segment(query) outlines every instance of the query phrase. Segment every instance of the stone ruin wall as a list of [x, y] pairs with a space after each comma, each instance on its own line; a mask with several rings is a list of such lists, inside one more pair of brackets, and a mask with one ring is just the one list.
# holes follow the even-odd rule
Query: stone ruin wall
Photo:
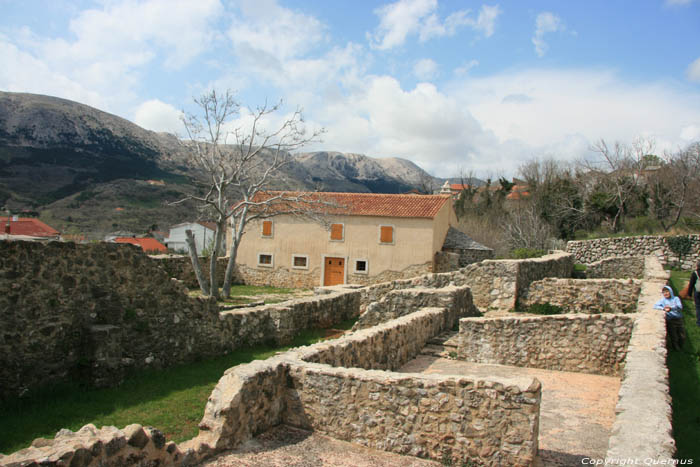
[[[589, 264], [611, 257], [624, 256], [654, 256], [664, 266], [674, 266], [678, 260], [677, 255], [671, 251], [664, 236], [637, 236], [635, 237], [624, 237], [606, 238], [567, 242], [566, 251], [574, 255], [576, 263]], [[683, 259], [681, 266], [682, 270], [691, 270], [695, 268], [695, 263], [700, 257], [700, 234], [691, 234], [687, 236], [691, 242], [691, 253]]]
[[494, 250], [488, 248], [486, 249], [445, 249], [442, 251], [449, 253], [453, 253], [458, 255], [457, 262], [459, 268], [467, 267], [470, 264], [480, 262], [489, 259], [493, 259], [494, 255]]
[[633, 320], [630, 316], [616, 315], [583, 316], [579, 315], [557, 315], [557, 316], [498, 318], [473, 318], [460, 320], [460, 327], [458, 343], [458, 358], [469, 362], [496, 364], [615, 376], [619, 375], [632, 329]]
[[645, 257], [641, 256], [630, 256], [628, 257], [613, 257], [600, 260], [587, 265], [585, 276], [588, 279], [603, 278], [609, 278], [626, 279], [630, 278], [641, 279], [644, 274]]
[[132, 425], [120, 431], [112, 426], [97, 430], [89, 425], [76, 434], [61, 431], [54, 440], [37, 440], [34, 447], [0, 458], [0, 463], [27, 462], [32, 459], [62, 459], [73, 465], [87, 465], [94, 460], [105, 466], [150, 465], [160, 462], [166, 465], [193, 465], [223, 450], [236, 448], [256, 435], [282, 423], [303, 428], [375, 448], [439, 460], [447, 458], [455, 462], [469, 458], [481, 465], [531, 465], [537, 453], [541, 385], [536, 379], [476, 379], [468, 375], [447, 376], [391, 373], [374, 369], [344, 368], [306, 361], [315, 359], [344, 364], [357, 364], [367, 368], [392, 366], [381, 357], [391, 350], [393, 359], [408, 360], [416, 355], [424, 341], [452, 325], [449, 312], [442, 309], [425, 309], [382, 325], [337, 340], [291, 350], [266, 360], [236, 366], [226, 371], [209, 397], [198, 437], [179, 445], [165, 443], [159, 431]]
[[271, 342], [287, 345], [301, 330], [329, 326], [359, 315], [359, 292], [349, 292], [309, 298], [280, 304], [241, 309], [220, 313], [215, 301], [188, 297], [183, 286], [136, 246], [104, 243], [83, 245], [67, 243], [0, 242], [0, 289], [9, 291], [0, 295], [0, 362], [1, 398], [16, 396], [36, 387], [70, 378], [85, 380], [101, 386], [118, 384], [126, 371], [139, 368], [164, 367], [206, 356], [222, 355], [237, 348]]
[[566, 313], [585, 313], [589, 314], [602, 313], [633, 313], [637, 311], [637, 302], [641, 288], [641, 281], [633, 279], [569, 279], [548, 278], [531, 283], [529, 288], [519, 302], [519, 307], [525, 312], [529, 306], [547, 304], [559, 307]]
[[478, 316], [479, 312], [473, 304], [470, 288], [466, 286], [459, 287], [447, 286], [439, 289], [419, 288], [403, 289], [390, 291], [379, 300], [368, 305], [355, 324], [353, 330], [368, 328], [414, 312], [420, 308], [429, 307], [444, 307], [450, 311], [453, 317], [464, 316]]

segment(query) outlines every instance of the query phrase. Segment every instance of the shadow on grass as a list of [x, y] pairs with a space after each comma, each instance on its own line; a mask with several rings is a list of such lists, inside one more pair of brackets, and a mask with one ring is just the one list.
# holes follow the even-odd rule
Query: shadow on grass
[[165, 369], [140, 371], [127, 378], [119, 387], [102, 389], [88, 388], [72, 383], [45, 388], [15, 399], [0, 402], [0, 452], [6, 454], [28, 446], [35, 438], [44, 437], [53, 438], [56, 432], [62, 428], [76, 430], [88, 423], [93, 423], [98, 427], [112, 425], [122, 428], [131, 423], [153, 426], [163, 431], [168, 439], [182, 441], [197, 435], [197, 425], [203, 415], [206, 401], [214, 386], [228, 368], [258, 359], [264, 359], [292, 347], [311, 344], [320, 340], [324, 335], [324, 330], [307, 330], [298, 335], [290, 346], [280, 347], [264, 346], [236, 350], [228, 355], [180, 365]]
[[[683, 312], [687, 338], [682, 351], [669, 351], [667, 361], [673, 410], [673, 428], [677, 449], [677, 459], [700, 459], [700, 414], [700, 368], [700, 328], [696, 323], [694, 304], [692, 300], [683, 300]], [[689, 278], [689, 272], [672, 271], [671, 278], [671, 284], [675, 293], [684, 286]]]

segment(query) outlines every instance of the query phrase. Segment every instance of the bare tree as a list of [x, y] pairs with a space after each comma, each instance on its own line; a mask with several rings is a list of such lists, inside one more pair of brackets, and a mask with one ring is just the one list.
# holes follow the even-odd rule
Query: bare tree
[[611, 229], [616, 232], [619, 228], [627, 205], [632, 202], [634, 197], [638, 195], [645, 165], [648, 155], [652, 154], [655, 146], [652, 140], [644, 138], [639, 138], [629, 145], [617, 142], [610, 146], [602, 139], [592, 146], [591, 150], [599, 154], [598, 160], [585, 162], [584, 167], [593, 175], [600, 179], [608, 189], [604, 193], [610, 205], [614, 206], [614, 213], [611, 220]]
[[[228, 90], [224, 95], [213, 91], [194, 99], [199, 112], [183, 115], [183, 122], [187, 133], [182, 142], [189, 150], [189, 163], [205, 181], [202, 185], [203, 190], [179, 201], [194, 200], [212, 216], [216, 224], [216, 232], [210, 262], [208, 284], [199, 272], [198, 277], [203, 294], [218, 298], [219, 294], [216, 271], [218, 257], [225, 239], [227, 224], [231, 229], [231, 242], [228, 261], [222, 286], [222, 296], [229, 297], [238, 247], [248, 222], [285, 213], [297, 214], [308, 213], [312, 216], [314, 209], [308, 209], [315, 201], [300, 193], [277, 193], [263, 195], [282, 167], [290, 162], [292, 152], [317, 139], [323, 130], [306, 133], [301, 110], [296, 110], [271, 131], [264, 128], [265, 120], [280, 110], [281, 102], [274, 105], [265, 104], [255, 109], [248, 109], [248, 125], [231, 128], [232, 120], [240, 115], [240, 105]], [[193, 260], [193, 266], [197, 268], [198, 263]], [[191, 255], [197, 256], [196, 250]]]
[[700, 194], [700, 143], [693, 143], [685, 149], [674, 153], [665, 155], [659, 168], [652, 173], [648, 180], [651, 210], [654, 216], [658, 220], [666, 232], [678, 223], [688, 204], [695, 202], [698, 194]]
[[532, 203], [528, 203], [527, 205], [511, 212], [502, 222], [501, 226], [507, 242], [511, 249], [523, 248], [544, 249], [548, 247], [550, 241], [553, 237], [553, 233], [551, 227], [545, 222], [543, 222], [537, 211], [536, 206]]

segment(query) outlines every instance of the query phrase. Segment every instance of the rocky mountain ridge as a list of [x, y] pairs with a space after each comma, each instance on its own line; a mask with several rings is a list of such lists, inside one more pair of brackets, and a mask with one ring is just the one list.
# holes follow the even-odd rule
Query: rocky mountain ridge
[[[198, 217], [196, 206], [186, 204], [173, 206], [167, 203], [180, 199], [193, 189], [195, 173], [186, 165], [186, 151], [174, 135], [146, 130], [125, 119], [73, 101], [49, 96], [0, 91], [0, 206], [15, 212], [31, 211], [39, 213], [41, 218], [59, 230], [86, 233], [101, 233], [114, 230], [142, 231], [155, 226], [164, 229], [170, 224]], [[412, 162], [397, 158], [376, 159], [363, 155], [321, 151], [293, 155], [291, 161], [272, 185], [272, 189], [401, 193], [428, 186], [439, 187], [440, 180], [434, 179]]]

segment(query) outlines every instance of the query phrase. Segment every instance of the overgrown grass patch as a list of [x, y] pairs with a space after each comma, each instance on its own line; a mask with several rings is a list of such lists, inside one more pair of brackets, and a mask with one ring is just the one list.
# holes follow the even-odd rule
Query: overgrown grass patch
[[551, 315], [562, 314], [566, 312], [561, 306], [554, 305], [547, 303], [537, 303], [526, 307], [519, 307], [515, 309], [516, 312], [523, 313], [528, 313], [542, 315]]
[[[700, 384], [700, 328], [696, 323], [694, 303], [690, 300], [683, 300], [683, 312], [687, 338], [682, 351], [669, 351], [667, 359], [673, 410], [673, 428], [677, 449], [677, 459], [700, 459], [700, 445], [698, 441], [700, 437], [700, 392], [698, 388]], [[690, 272], [671, 271], [671, 284], [675, 292], [681, 289], [689, 279]]]
[[[197, 426], [203, 415], [206, 402], [212, 390], [227, 368], [259, 359], [264, 359], [295, 346], [308, 345], [319, 341], [327, 335], [325, 330], [316, 329], [305, 331], [295, 338], [291, 346], [283, 347], [263, 346], [235, 351], [227, 355], [161, 370], [141, 371], [125, 380], [118, 388], [97, 389], [81, 387], [76, 384], [67, 384], [41, 390], [21, 398], [0, 402], [0, 452], [7, 454], [26, 447], [37, 437], [52, 438], [63, 427], [74, 431], [91, 422], [98, 427], [112, 425], [121, 428], [132, 423], [153, 426], [163, 431], [168, 439], [178, 442], [194, 437], [198, 431]], [[347, 321], [340, 325], [349, 326]]]

